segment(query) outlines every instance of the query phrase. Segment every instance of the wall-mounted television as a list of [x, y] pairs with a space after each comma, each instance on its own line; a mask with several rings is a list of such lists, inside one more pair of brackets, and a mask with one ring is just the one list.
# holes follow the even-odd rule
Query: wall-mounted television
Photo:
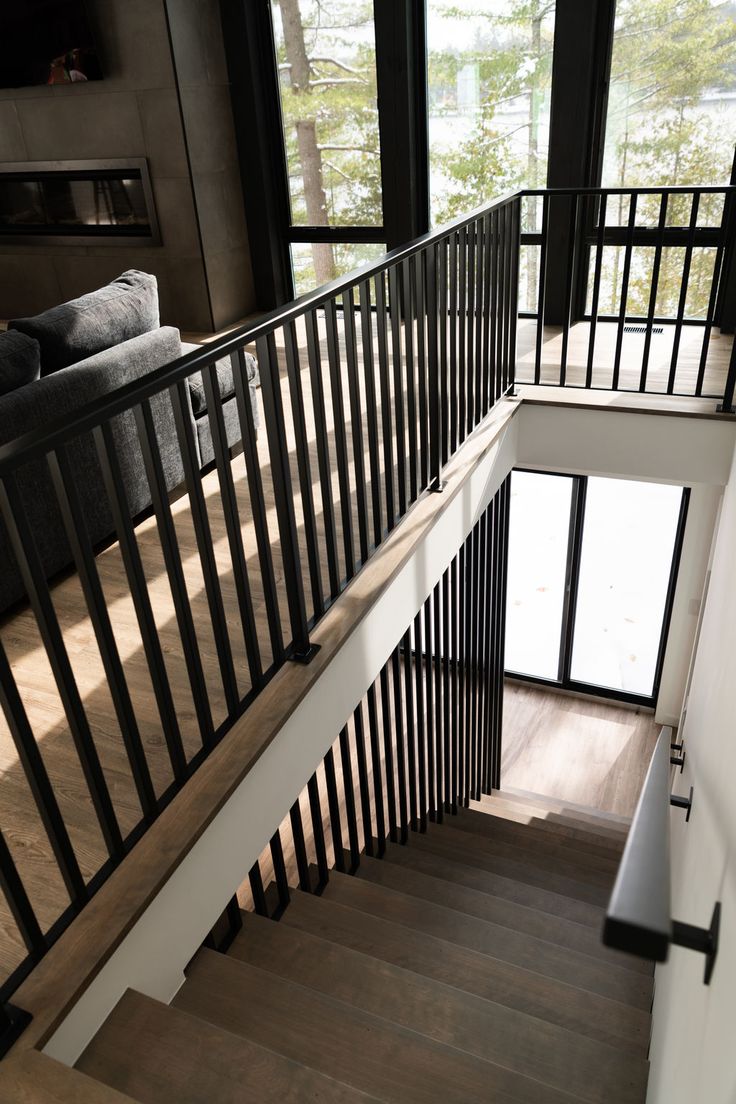
[[0, 87], [72, 83], [100, 79], [102, 75], [84, 0], [0, 0]]

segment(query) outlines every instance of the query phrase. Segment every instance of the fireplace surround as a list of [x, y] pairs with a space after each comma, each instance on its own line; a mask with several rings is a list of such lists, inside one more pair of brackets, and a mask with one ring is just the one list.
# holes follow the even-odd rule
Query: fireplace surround
[[7, 163], [0, 166], [0, 244], [111, 245], [160, 245], [161, 241], [146, 158]]

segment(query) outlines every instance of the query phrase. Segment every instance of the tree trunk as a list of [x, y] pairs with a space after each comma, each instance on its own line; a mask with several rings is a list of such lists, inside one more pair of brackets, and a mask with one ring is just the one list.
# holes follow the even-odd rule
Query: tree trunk
[[[315, 110], [311, 110], [310, 69], [299, 5], [299, 0], [278, 0], [281, 9], [286, 59], [290, 68], [291, 89], [298, 98], [300, 118], [296, 125], [298, 150], [302, 171], [307, 223], [312, 226], [328, 226], [327, 201], [323, 183], [322, 155], [317, 142]], [[317, 285], [333, 280], [336, 274], [332, 244], [328, 243], [312, 243], [312, 251]]]

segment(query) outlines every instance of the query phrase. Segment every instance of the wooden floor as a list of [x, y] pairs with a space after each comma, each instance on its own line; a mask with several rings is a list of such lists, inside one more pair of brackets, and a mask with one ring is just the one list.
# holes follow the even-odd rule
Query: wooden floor
[[[682, 327], [673, 392], [694, 395], [704, 340], [704, 327], [691, 325]], [[722, 334], [714, 327], [708, 344], [702, 391], [705, 396], [721, 396], [726, 377], [734, 336]], [[662, 333], [652, 335], [647, 372], [647, 390], [664, 393], [667, 389], [674, 340], [675, 326], [662, 324]], [[592, 381], [593, 388], [611, 389], [618, 327], [617, 323], [599, 322], [596, 329]], [[570, 386], [584, 386], [589, 352], [590, 323], [582, 322], [572, 326], [569, 337], [566, 384]], [[645, 337], [644, 333], [625, 333], [621, 353], [619, 389], [639, 391]], [[520, 319], [518, 326], [517, 355], [517, 382], [534, 383], [537, 330], [536, 319]], [[561, 327], [544, 326], [540, 383], [559, 383], [562, 336]]]
[[522, 790], [628, 817], [632, 816], [660, 728], [650, 713], [580, 697], [574, 697], [508, 682], [505, 689], [501, 786]]
[[[0, 619], [0, 633], [69, 830], [84, 876], [89, 879], [107, 858], [51, 670], [32, 613], [24, 609]], [[73, 574], [53, 584], [52, 598], [124, 835], [140, 820], [140, 811], [98, 649], [78, 579]], [[45, 931], [69, 903], [4, 720], [0, 719], [0, 824]], [[173, 780], [137, 623], [118, 547], [114, 545], [98, 556], [98, 567], [157, 793]], [[201, 744], [156, 524], [152, 518], [139, 526], [137, 535], [185, 747], [191, 757]], [[226, 708], [188, 499], [184, 497], [174, 502], [173, 511], [215, 725], [225, 720]], [[214, 472], [204, 477], [204, 488], [240, 692], [244, 695], [250, 687], [218, 478]], [[270, 662], [269, 637], [243, 456], [233, 460], [233, 471], [264, 666]], [[288, 625], [281, 559], [266, 434], [259, 435], [259, 457], [267, 507], [267, 518], [283, 623]], [[313, 481], [323, 575], [327, 578], [322, 508], [309, 373], [303, 355], [301, 377], [305, 397]], [[4, 902], [0, 900], [0, 981], [25, 955]], [[326, 386], [327, 423], [340, 574], [346, 572], [330, 388]], [[356, 517], [356, 477], [346, 376], [343, 385], [348, 457], [349, 511]], [[713, 337], [712, 375], [724, 376], [731, 339]], [[522, 323], [519, 336], [520, 366], [523, 371], [533, 339], [533, 324]], [[574, 327], [569, 350], [571, 366], [587, 346], [584, 327]], [[294, 487], [298, 489], [294, 432], [287, 404], [287, 434]], [[301, 500], [297, 492], [295, 504], [303, 561], [307, 563]], [[624, 800], [621, 791], [609, 781], [600, 791], [606, 803]], [[362, 423], [367, 495], [370, 491], [366, 418]], [[393, 428], [394, 457], [409, 450], [406, 436], [398, 438]], [[545, 343], [545, 360], [554, 356], [555, 338]], [[297, 328], [300, 351], [306, 348], [305, 333]], [[365, 387], [361, 384], [361, 405], [365, 411]], [[379, 410], [379, 449], [383, 445]]]

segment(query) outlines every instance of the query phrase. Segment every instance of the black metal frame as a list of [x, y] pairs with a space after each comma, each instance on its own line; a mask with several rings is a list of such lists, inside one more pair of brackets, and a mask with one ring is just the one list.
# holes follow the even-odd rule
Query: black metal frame
[[515, 682], [551, 687], [572, 693], [605, 698], [647, 708], [655, 707], [659, 691], [685, 531], [690, 493], [688, 486], [683, 488], [671, 563], [651, 695], [642, 695], [579, 681], [571, 677], [571, 670], [580, 568], [585, 519], [585, 504], [589, 477], [569, 473], [520, 468], [514, 470], [572, 480], [572, 487], [565, 575], [565, 591], [561, 621], [560, 646], [557, 679], [551, 679], [522, 672], [506, 670], [505, 677]]

